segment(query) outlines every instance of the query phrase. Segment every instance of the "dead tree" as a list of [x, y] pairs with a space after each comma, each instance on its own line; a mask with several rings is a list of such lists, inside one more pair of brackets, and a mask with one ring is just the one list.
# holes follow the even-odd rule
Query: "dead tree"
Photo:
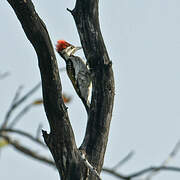
[[67, 108], [64, 104], [62, 97], [62, 90], [56, 58], [54, 52], [54, 50], [45, 25], [37, 13], [31, 0], [15, 0], [17, 1], [8, 0], [9, 3], [14, 10], [18, 18], [27, 37], [32, 44], [37, 54], [39, 67], [41, 75], [44, 106], [47, 117], [50, 127], [50, 133], [43, 131], [44, 139], [51, 152], [62, 180], [67, 180], [100, 179], [99, 175], [102, 169], [108, 138], [110, 124], [112, 115], [114, 96], [114, 80], [112, 68], [112, 64], [109, 58], [100, 29], [98, 13], [99, 0], [77, 0], [75, 7], [72, 11], [70, 11], [75, 21], [83, 48], [91, 71], [92, 79], [92, 98], [85, 136], [80, 148], [77, 147], [68, 114]]

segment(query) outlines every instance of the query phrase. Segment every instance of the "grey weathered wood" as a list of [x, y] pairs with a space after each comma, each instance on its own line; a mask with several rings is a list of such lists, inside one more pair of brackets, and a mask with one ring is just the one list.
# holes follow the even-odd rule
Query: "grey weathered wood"
[[100, 172], [102, 168], [108, 137], [109, 130], [112, 114], [114, 99], [114, 78], [112, 68], [112, 64], [109, 58], [103, 39], [100, 28], [99, 21], [98, 4], [99, 0], [77, 0], [75, 7], [71, 12], [75, 20], [84, 52], [91, 70], [92, 76], [93, 91], [92, 92], [92, 100], [85, 137], [83, 142], [81, 146], [81, 149], [85, 150], [89, 162], [97, 168], [98, 172]]
[[[58, 170], [63, 180], [63, 175], [67, 173], [67, 169], [72, 172], [73, 161], [76, 162], [78, 158], [77, 153], [78, 151], [75, 142], [74, 136], [68, 116], [67, 109], [64, 104], [62, 97], [62, 90], [57, 63], [53, 48], [45, 25], [39, 17], [35, 10], [33, 5], [30, 0], [18, 0], [14, 1], [8, 0], [9, 4], [11, 5], [15, 12], [20, 22], [27, 37], [35, 48], [38, 58], [38, 62], [41, 74], [42, 83], [43, 99], [45, 109], [46, 113], [50, 126], [50, 134], [47, 134], [45, 131], [43, 132], [44, 138], [53, 156]], [[77, 179], [80, 177], [77, 175]], [[76, 175], [73, 176], [76, 178]]]
[[[89, 114], [86, 132], [83, 142], [79, 150], [76, 145], [72, 128], [69, 119], [66, 106], [64, 105], [62, 97], [62, 89], [57, 64], [53, 48], [45, 25], [36, 12], [32, 3], [31, 0], [7, 0], [14, 10], [20, 22], [27, 37], [33, 45], [38, 57], [38, 62], [40, 70], [42, 82], [43, 99], [45, 110], [50, 127], [50, 133], [43, 131], [44, 139], [52, 154], [61, 178], [63, 180], [100, 179], [96, 174], [101, 172], [107, 143], [110, 123], [112, 114], [114, 95], [114, 81], [111, 61], [109, 59], [100, 30], [98, 15], [98, 0], [77, 0], [75, 8], [72, 12], [74, 18], [77, 26], [83, 48], [91, 70], [93, 87], [92, 96], [92, 101]], [[91, 170], [86, 166], [89, 162], [95, 169]], [[80, 154], [84, 154], [88, 161], [85, 163]]]

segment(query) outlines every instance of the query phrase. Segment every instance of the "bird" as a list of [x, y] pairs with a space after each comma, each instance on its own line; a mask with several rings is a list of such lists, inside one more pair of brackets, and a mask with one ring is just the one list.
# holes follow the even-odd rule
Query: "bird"
[[73, 45], [69, 43], [64, 40], [58, 40], [56, 46], [56, 50], [61, 57], [65, 60], [66, 66], [66, 71], [69, 78], [76, 92], [81, 99], [86, 109], [87, 113], [89, 113], [90, 103], [89, 99], [90, 97], [90, 92], [92, 85], [91, 75], [90, 71], [88, 67], [82, 59], [78, 56], [73, 55], [82, 47], [76, 47]]

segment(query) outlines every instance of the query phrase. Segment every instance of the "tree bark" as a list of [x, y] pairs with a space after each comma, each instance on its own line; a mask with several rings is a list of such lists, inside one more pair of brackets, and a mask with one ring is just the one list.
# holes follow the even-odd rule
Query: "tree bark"
[[81, 146], [79, 149], [77, 148], [72, 128], [69, 119], [66, 106], [64, 104], [62, 97], [62, 89], [55, 54], [45, 25], [36, 12], [32, 3], [31, 0], [7, 0], [14, 10], [20, 22], [27, 37], [32, 44], [37, 54], [42, 81], [43, 101], [46, 114], [50, 127], [50, 133], [43, 131], [44, 139], [52, 154], [59, 173], [62, 180], [81, 180], [100, 179], [98, 173], [101, 173], [107, 143], [110, 123], [112, 114], [114, 95], [114, 79], [111, 64], [103, 40], [100, 30], [98, 15], [98, 0], [77, 0], [75, 10], [71, 11], [76, 23], [83, 48], [91, 70], [93, 87], [92, 94], [92, 98], [85, 137]]
[[109, 129], [111, 120], [114, 101], [114, 78], [112, 68], [112, 63], [109, 58], [103, 39], [100, 28], [99, 19], [98, 0], [77, 0], [74, 10], [71, 12], [74, 18], [79, 34], [82, 46], [84, 50], [87, 61], [90, 67], [91, 72], [92, 76], [92, 85], [93, 89], [92, 94], [92, 98], [89, 117], [86, 132], [83, 143], [80, 148], [86, 151], [88, 161], [96, 168], [99, 173], [101, 171], [104, 159], [104, 156], [108, 139]]

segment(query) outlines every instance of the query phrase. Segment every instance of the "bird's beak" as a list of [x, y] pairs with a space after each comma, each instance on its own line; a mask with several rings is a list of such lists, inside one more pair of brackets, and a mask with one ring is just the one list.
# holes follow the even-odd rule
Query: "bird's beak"
[[65, 50], [68, 56], [74, 55], [75, 53], [76, 52], [81, 49], [82, 49], [82, 47], [78, 47], [70, 46], [65, 49], [67, 50]]
[[76, 51], [82, 49], [82, 47], [75, 47]]
[[72, 53], [73, 54], [75, 54], [78, 50], [82, 49], [82, 47], [74, 47]]

